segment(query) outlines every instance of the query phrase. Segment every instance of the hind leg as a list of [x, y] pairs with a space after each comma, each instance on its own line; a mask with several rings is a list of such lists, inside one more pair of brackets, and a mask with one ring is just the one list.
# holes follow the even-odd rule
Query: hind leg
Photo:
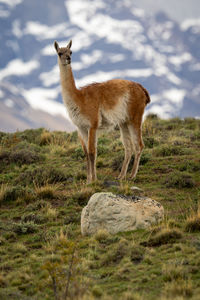
[[122, 166], [120, 174], [118, 178], [119, 179], [124, 179], [126, 176], [127, 171], [128, 167], [129, 164], [133, 153], [133, 146], [131, 140], [131, 138], [129, 130], [127, 124], [122, 124], [121, 126], [120, 124], [120, 129], [122, 142], [124, 146], [125, 152], [124, 160]]
[[137, 174], [140, 160], [143, 148], [144, 148], [144, 144], [142, 138], [142, 131], [141, 126], [135, 126], [135, 124], [133, 123], [128, 126], [131, 138], [132, 143], [134, 147], [135, 156], [134, 161], [133, 167], [131, 173], [131, 179], [135, 178]]

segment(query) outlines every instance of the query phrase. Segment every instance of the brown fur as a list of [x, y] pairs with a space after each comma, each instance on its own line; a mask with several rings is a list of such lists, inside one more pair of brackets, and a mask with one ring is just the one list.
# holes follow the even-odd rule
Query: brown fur
[[72, 41], [64, 48], [60, 48], [55, 41], [55, 48], [58, 54], [58, 59], [60, 70], [61, 82], [63, 98], [65, 104], [73, 121], [78, 128], [82, 146], [87, 160], [87, 178], [88, 182], [96, 180], [96, 152], [97, 138], [96, 133], [98, 129], [118, 125], [120, 128], [122, 140], [125, 150], [125, 156], [121, 172], [119, 178], [121, 179], [125, 178], [129, 162], [134, 150], [135, 154], [135, 160], [131, 174], [131, 178], [135, 177], [137, 173], [140, 158], [143, 147], [142, 134], [142, 118], [145, 107], [150, 101], [150, 97], [146, 89], [138, 83], [126, 80], [118, 79], [111, 80], [101, 83], [94, 83], [86, 86], [80, 89], [76, 88], [71, 66], [71, 47]]

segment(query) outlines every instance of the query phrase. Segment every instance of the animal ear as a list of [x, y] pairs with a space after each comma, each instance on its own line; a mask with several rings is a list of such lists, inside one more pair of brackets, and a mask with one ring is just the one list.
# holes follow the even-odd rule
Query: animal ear
[[72, 45], [72, 41], [71, 39], [67, 46], [68, 49], [70, 49]]
[[58, 52], [59, 48], [59, 46], [56, 40], [54, 43], [54, 46], [57, 52]]

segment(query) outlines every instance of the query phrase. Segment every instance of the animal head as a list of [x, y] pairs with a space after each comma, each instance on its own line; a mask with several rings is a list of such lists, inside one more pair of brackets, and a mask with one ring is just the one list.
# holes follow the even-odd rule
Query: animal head
[[64, 47], [60, 48], [56, 40], [54, 43], [54, 46], [55, 48], [59, 58], [62, 64], [63, 65], [67, 65], [71, 63], [71, 59], [72, 51], [70, 49], [72, 45], [72, 40], [70, 40], [70, 41], [66, 47]]

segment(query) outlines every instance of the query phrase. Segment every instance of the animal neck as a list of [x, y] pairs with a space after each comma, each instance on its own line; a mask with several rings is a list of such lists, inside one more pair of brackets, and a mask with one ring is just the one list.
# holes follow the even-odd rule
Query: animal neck
[[63, 98], [64, 102], [66, 105], [70, 103], [69, 102], [73, 101], [78, 102], [79, 96], [79, 91], [76, 87], [74, 78], [71, 66], [70, 64], [64, 65], [62, 65], [60, 61], [58, 61], [59, 65], [60, 72], [60, 76], [62, 91]]

